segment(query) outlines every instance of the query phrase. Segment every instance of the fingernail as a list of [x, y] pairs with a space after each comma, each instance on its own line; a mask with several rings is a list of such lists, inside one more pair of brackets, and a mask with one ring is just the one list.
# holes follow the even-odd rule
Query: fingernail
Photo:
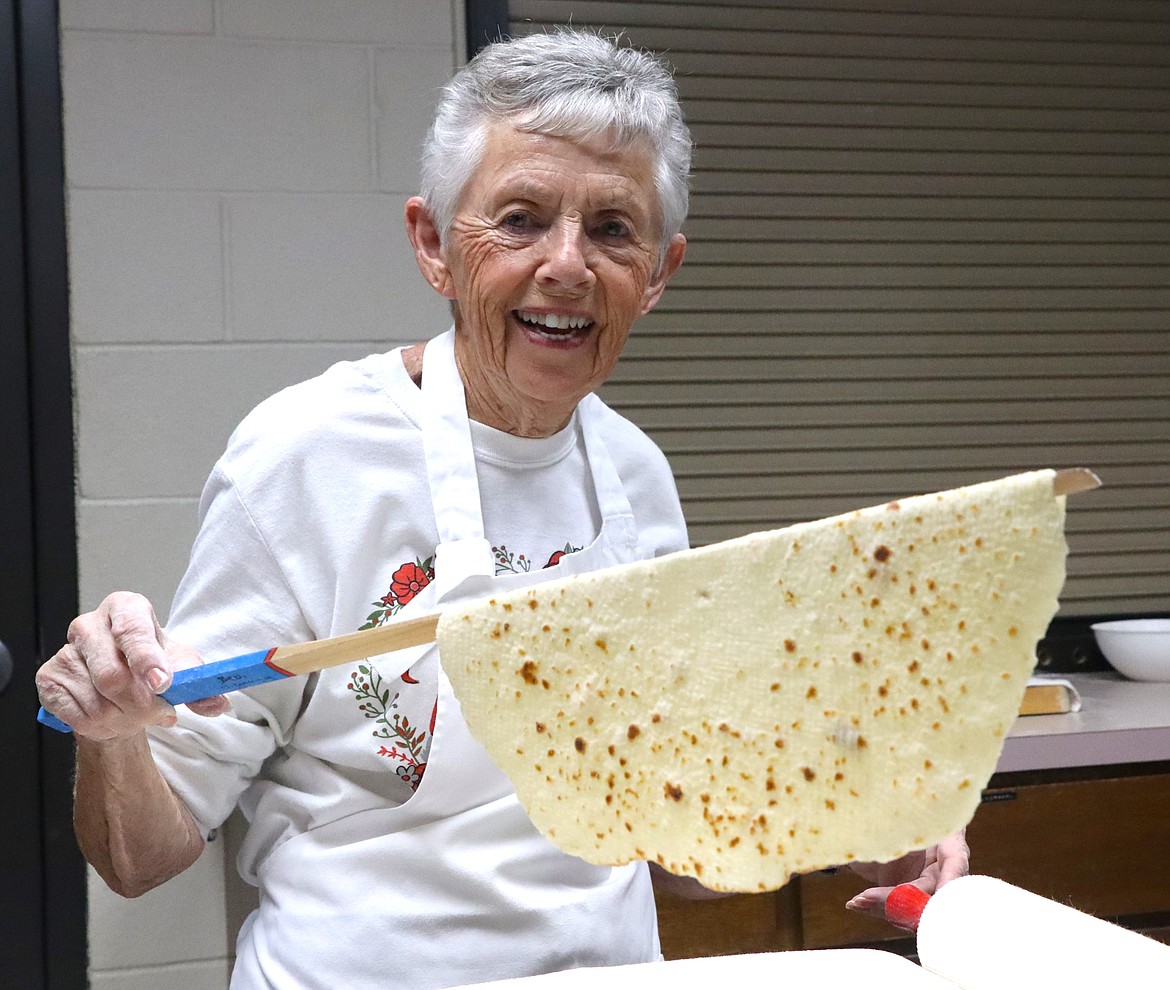
[[167, 674], [162, 670], [158, 668], [153, 668], [147, 672], [146, 678], [152, 690], [157, 693], [163, 690], [168, 680]]

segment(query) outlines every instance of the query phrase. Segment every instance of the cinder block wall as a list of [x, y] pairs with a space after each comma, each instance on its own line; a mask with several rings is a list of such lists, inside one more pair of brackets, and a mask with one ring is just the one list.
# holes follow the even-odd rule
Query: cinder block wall
[[[452, 0], [64, 0], [60, 3], [79, 480], [77, 494], [82, 608], [91, 608], [109, 591], [124, 587], [148, 594], [164, 619], [196, 527], [196, 504], [201, 485], [235, 424], [261, 397], [341, 360], [428, 336], [446, 326], [447, 308], [419, 277], [402, 230], [402, 202], [416, 189], [416, 157], [437, 89], [462, 57], [462, 1]], [[90, 969], [94, 990], [224, 990], [234, 925], [225, 919], [225, 843], [217, 841], [188, 873], [137, 901], [122, 901], [94, 878], [90, 885]]]

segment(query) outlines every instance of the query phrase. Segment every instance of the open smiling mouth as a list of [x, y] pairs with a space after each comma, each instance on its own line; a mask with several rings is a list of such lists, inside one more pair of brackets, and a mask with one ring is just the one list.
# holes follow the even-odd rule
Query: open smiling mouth
[[586, 317], [539, 313], [520, 310], [514, 310], [513, 314], [526, 330], [536, 336], [547, 340], [563, 342], [583, 336], [592, 328], [594, 321]]

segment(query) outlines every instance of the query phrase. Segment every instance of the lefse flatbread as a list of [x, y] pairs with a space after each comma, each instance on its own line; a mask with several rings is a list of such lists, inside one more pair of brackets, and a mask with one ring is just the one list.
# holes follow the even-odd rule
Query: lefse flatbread
[[1053, 495], [1053, 471], [1041, 471], [888, 504], [545, 585], [446, 611], [438, 626], [444, 665], [473, 733], [510, 778], [531, 820], [558, 848], [600, 865], [648, 859], [719, 891], [778, 889], [793, 874], [855, 861], [887, 861], [937, 841], [971, 820], [1035, 663], [1034, 647], [1053, 616], [1065, 575], [1064, 498]]

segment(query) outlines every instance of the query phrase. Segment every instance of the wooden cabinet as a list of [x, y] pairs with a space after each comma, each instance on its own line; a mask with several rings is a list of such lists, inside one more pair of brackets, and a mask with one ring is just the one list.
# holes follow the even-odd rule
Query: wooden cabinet
[[[1170, 928], [1170, 763], [1118, 767], [1006, 774], [994, 776], [968, 829], [973, 872], [990, 875], [1097, 916], [1110, 919], [1159, 937]], [[698, 902], [662, 897], [658, 908], [664, 955], [668, 958], [788, 949], [878, 945], [897, 951], [913, 952], [913, 938], [881, 921], [858, 916], [844, 910], [844, 903], [866, 883], [846, 869], [834, 875], [816, 874], [800, 878], [778, 892]]]

